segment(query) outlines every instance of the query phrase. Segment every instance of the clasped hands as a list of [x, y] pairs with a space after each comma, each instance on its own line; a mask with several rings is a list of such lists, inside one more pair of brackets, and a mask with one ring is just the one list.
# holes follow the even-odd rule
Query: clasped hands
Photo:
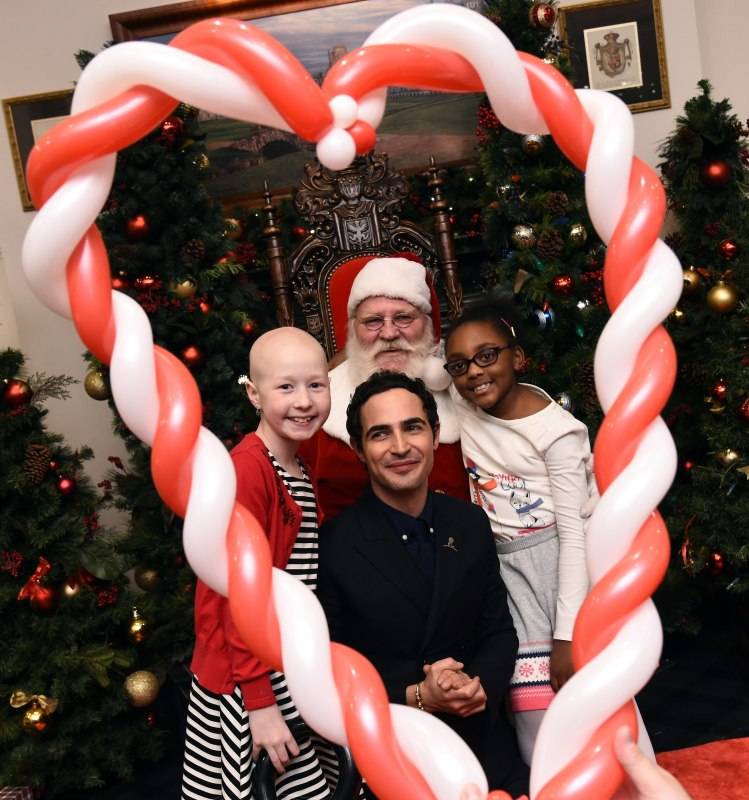
[[424, 664], [425, 679], [419, 684], [422, 703], [425, 711], [440, 712], [465, 717], [481, 712], [486, 708], [487, 696], [478, 676], [471, 677], [463, 671], [463, 664], [452, 658], [445, 658], [430, 664]]

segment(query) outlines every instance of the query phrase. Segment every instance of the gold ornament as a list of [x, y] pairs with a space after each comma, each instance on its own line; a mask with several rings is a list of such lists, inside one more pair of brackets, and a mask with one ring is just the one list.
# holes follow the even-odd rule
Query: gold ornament
[[686, 320], [686, 315], [684, 311], [677, 306], [672, 311], [669, 316], [670, 319], [677, 323], [684, 323]]
[[193, 160], [193, 164], [198, 170], [203, 171], [207, 169], [210, 165], [210, 161], [208, 157], [205, 153], [199, 153]]
[[160, 577], [157, 571], [151, 568], [138, 566], [134, 569], [134, 581], [138, 587], [145, 591], [152, 591], [157, 585], [159, 583]]
[[94, 369], [88, 372], [84, 381], [84, 388], [87, 394], [93, 399], [100, 401], [107, 400], [110, 396], [110, 392], [107, 379], [101, 369]]
[[582, 246], [586, 241], [588, 237], [587, 229], [580, 223], [575, 223], [570, 228], [568, 237], [570, 242], [577, 247]]
[[28, 694], [19, 689], [11, 693], [10, 702], [11, 707], [18, 708], [28, 705], [21, 722], [22, 729], [32, 735], [44, 732], [48, 726], [47, 717], [57, 710], [58, 701], [44, 695]]
[[740, 456], [740, 454], [730, 447], [723, 450], [716, 452], [715, 456], [718, 461], [725, 466], [728, 467], [736, 461]]
[[224, 219], [225, 230], [224, 231], [224, 235], [227, 239], [234, 240], [238, 240], [242, 234], [242, 225], [238, 219], [229, 217]]
[[743, 474], [749, 481], [749, 466], [745, 466], [747, 467], [738, 468], [736, 471]]
[[529, 155], [534, 156], [540, 153], [544, 146], [544, 138], [542, 135], [534, 134], [529, 134], [521, 137], [521, 145], [523, 152]]
[[132, 705], [139, 708], [151, 705], [155, 700], [159, 693], [160, 688], [158, 679], [152, 672], [145, 670], [140, 670], [130, 674], [126, 679], [124, 683], [124, 687]]
[[194, 296], [197, 290], [197, 283], [191, 278], [186, 278], [181, 281], [176, 281], [171, 284], [170, 289], [178, 298], [186, 300]]
[[683, 290], [682, 294], [686, 296], [696, 294], [700, 289], [702, 282], [702, 278], [701, 276], [694, 266], [690, 266], [688, 269], [683, 271]]
[[707, 295], [707, 302], [709, 307], [714, 311], [721, 314], [727, 314], [732, 312], [738, 304], [739, 298], [737, 288], [723, 280], [718, 280], [714, 286], [709, 291]]
[[128, 633], [129, 637], [133, 643], [138, 644], [142, 643], [147, 636], [150, 626], [148, 620], [142, 617], [136, 607], [132, 607], [132, 618], [128, 628]]
[[511, 236], [512, 242], [517, 249], [530, 249], [536, 244], [536, 238], [533, 229], [530, 225], [524, 224], [518, 224], [513, 229]]

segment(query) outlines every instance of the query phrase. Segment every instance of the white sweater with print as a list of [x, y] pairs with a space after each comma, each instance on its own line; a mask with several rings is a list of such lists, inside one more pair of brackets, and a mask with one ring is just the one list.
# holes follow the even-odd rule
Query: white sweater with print
[[459, 419], [461, 447], [465, 465], [470, 477], [472, 501], [486, 510], [496, 541], [507, 542], [556, 525], [559, 536], [559, 592], [554, 639], [571, 640], [574, 621], [588, 588], [583, 525], [580, 512], [589, 495], [591, 451], [586, 426], [562, 408], [538, 387], [523, 384], [551, 401], [543, 409], [525, 418], [505, 420], [491, 416], [462, 398], [452, 386], [450, 390]]

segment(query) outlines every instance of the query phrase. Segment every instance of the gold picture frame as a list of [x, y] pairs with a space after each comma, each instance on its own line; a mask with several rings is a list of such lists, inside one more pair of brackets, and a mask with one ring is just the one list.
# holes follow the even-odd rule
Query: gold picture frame
[[560, 36], [569, 53], [572, 70], [572, 83], [577, 88], [591, 88], [609, 91], [621, 98], [634, 113], [671, 107], [661, 6], [660, 0], [597, 0], [590, 2], [558, 8]]
[[[359, 46], [376, 26], [397, 12], [419, 4], [424, 0], [191, 0], [179, 3], [113, 14], [108, 17], [115, 42], [138, 40], [165, 43], [187, 26], [209, 18], [230, 16], [248, 22], [269, 33], [289, 49], [319, 82], [337, 57]], [[201, 113], [200, 120], [210, 164], [206, 177], [206, 190], [226, 206], [262, 204], [266, 181], [275, 196], [289, 195], [304, 177], [304, 165], [315, 158], [315, 145], [284, 132]], [[427, 169], [430, 154], [443, 166], [474, 163], [477, 157], [475, 131], [477, 109], [483, 94], [444, 93], [403, 90], [396, 87], [389, 92], [387, 113], [378, 130], [378, 148], [388, 153], [391, 167], [407, 175]], [[476, 0], [457, 0], [464, 5]]]
[[26, 162], [35, 143], [49, 128], [70, 114], [73, 90], [63, 90], [38, 94], [7, 98], [2, 101], [7, 132], [22, 205], [24, 211], [35, 210], [30, 196], [25, 174]]

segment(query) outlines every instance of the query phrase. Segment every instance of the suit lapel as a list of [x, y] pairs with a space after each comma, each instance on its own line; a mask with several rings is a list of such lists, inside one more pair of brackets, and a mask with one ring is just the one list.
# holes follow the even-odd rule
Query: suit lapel
[[431, 592], [431, 587], [413, 561], [402, 542], [398, 540], [397, 535], [389, 521], [380, 508], [365, 494], [359, 501], [359, 515], [361, 527], [355, 547], [372, 565], [393, 588], [408, 599], [425, 617], [429, 611]]
[[465, 555], [462, 551], [464, 537], [459, 520], [454, 519], [448, 514], [440, 501], [439, 493], [434, 493], [433, 522], [435, 542], [435, 573], [432, 597], [422, 645], [426, 647], [430, 641], [448, 605], [454, 601], [454, 595], [461, 582], [465, 567]]

